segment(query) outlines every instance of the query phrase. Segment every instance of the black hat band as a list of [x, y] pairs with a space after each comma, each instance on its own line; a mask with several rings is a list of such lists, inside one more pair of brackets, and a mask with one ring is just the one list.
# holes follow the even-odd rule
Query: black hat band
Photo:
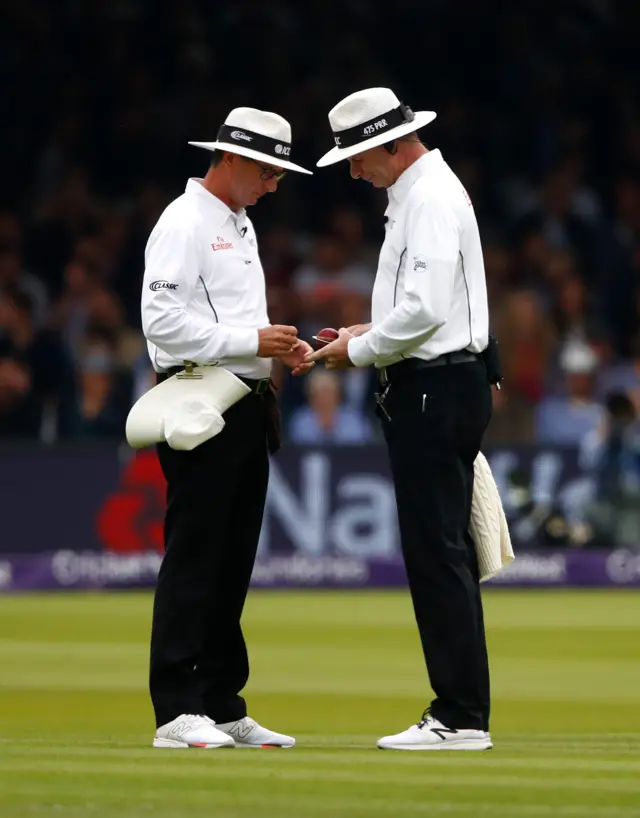
[[377, 135], [396, 128], [401, 125], [414, 120], [416, 116], [409, 107], [401, 103], [400, 106], [363, 123], [348, 129], [333, 132], [335, 143], [338, 148], [347, 148], [368, 140]]
[[277, 160], [291, 161], [291, 143], [266, 136], [244, 128], [223, 124], [220, 128], [217, 135], [217, 141], [232, 144], [241, 145], [245, 147], [270, 156]]

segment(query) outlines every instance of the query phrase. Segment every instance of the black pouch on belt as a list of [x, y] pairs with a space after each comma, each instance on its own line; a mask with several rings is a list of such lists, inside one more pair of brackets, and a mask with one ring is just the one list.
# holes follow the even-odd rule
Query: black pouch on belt
[[275, 386], [271, 381], [269, 387], [265, 393], [264, 398], [267, 417], [266, 419], [267, 429], [267, 443], [269, 454], [275, 454], [282, 446], [282, 428], [280, 407], [275, 392]]
[[487, 374], [490, 385], [495, 385], [499, 390], [503, 377], [501, 369], [499, 347], [497, 339], [490, 334], [488, 345], [481, 355]]

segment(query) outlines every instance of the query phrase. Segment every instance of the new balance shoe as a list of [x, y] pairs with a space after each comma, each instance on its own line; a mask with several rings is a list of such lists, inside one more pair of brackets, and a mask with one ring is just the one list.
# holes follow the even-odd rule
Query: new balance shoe
[[234, 747], [235, 743], [232, 737], [215, 726], [215, 722], [205, 716], [189, 714], [182, 714], [172, 721], [158, 728], [153, 743], [153, 747], [176, 749], [185, 748], [214, 749], [222, 747]]
[[468, 729], [454, 729], [448, 728], [438, 720], [434, 718], [426, 711], [419, 723], [398, 734], [386, 736], [378, 740], [377, 745], [379, 749], [406, 750], [487, 750], [493, 747], [489, 733], [482, 730]]
[[235, 742], [235, 746], [239, 748], [292, 748], [295, 744], [295, 738], [275, 732], [263, 727], [250, 717], [245, 717], [241, 720], [216, 725], [219, 730], [231, 737]]

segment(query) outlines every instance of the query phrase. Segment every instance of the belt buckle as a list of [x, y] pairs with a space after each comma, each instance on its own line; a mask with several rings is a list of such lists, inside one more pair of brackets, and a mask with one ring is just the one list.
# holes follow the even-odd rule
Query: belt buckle
[[269, 386], [269, 379], [262, 379], [258, 381], [256, 387], [255, 394], [260, 395], [265, 394]]

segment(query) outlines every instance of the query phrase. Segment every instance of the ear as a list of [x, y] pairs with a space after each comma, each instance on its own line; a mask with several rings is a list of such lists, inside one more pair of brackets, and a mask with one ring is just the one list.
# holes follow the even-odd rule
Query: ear
[[225, 152], [223, 162], [227, 167], [230, 171], [236, 161], [240, 159], [239, 155], [235, 154], [231, 152]]

